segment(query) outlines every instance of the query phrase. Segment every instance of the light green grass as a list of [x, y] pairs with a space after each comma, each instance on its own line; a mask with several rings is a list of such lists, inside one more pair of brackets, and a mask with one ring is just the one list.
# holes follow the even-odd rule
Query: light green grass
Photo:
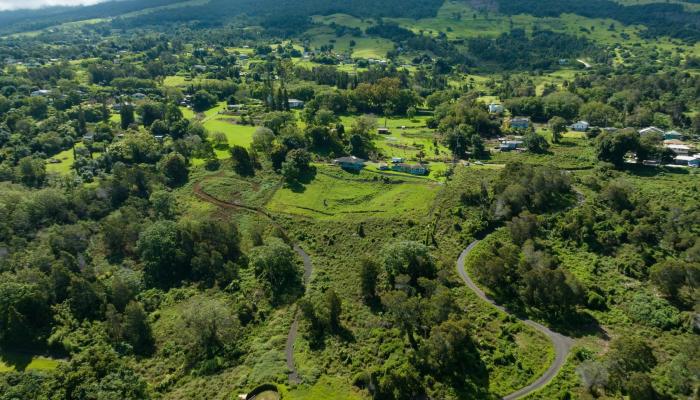
[[386, 217], [411, 214], [425, 214], [439, 189], [439, 185], [423, 180], [406, 178], [402, 179], [384, 177], [388, 182], [382, 182], [382, 175], [366, 171], [357, 174], [346, 172], [335, 166], [317, 165], [318, 171], [314, 179], [301, 190], [295, 191], [287, 187], [279, 189], [266, 207], [273, 212], [293, 214], [323, 219], [336, 219], [354, 215]]
[[19, 371], [48, 371], [57, 368], [61, 361], [41, 356], [33, 356], [9, 352], [2, 352], [0, 355], [0, 373], [4, 372]]
[[312, 386], [300, 386], [294, 389], [290, 389], [282, 388], [281, 392], [285, 400], [358, 400], [370, 398], [369, 396], [355, 389], [347, 382], [339, 378], [323, 376]]
[[69, 174], [75, 161], [73, 149], [69, 149], [59, 153], [51, 158], [61, 161], [60, 163], [46, 163], [46, 169], [48, 173], [52, 173], [64, 175]]

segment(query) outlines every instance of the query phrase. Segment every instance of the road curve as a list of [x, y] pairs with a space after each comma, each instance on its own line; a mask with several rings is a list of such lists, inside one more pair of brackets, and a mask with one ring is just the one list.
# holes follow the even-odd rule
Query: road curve
[[[288, 375], [288, 379], [291, 384], [299, 384], [301, 381], [294, 360], [294, 344], [298, 335], [299, 315], [297, 310], [292, 324], [288, 333], [285, 350], [286, 361], [287, 367], [289, 371]], [[308, 285], [313, 270], [313, 266], [310, 257], [298, 244], [294, 244], [293, 248], [303, 260], [304, 268], [303, 283], [308, 291]]]
[[[237, 209], [252, 212], [266, 217], [288, 237], [281, 226], [265, 210], [255, 207], [237, 203], [232, 203], [215, 198], [204, 191], [201, 187], [201, 182], [196, 182], [193, 187], [194, 194], [199, 198], [204, 201], [222, 208], [231, 209]], [[293, 322], [288, 333], [285, 349], [286, 363], [289, 371], [288, 376], [289, 382], [293, 384], [299, 384], [301, 380], [296, 369], [294, 358], [294, 344], [298, 335], [299, 315], [296, 310]], [[304, 266], [303, 283], [307, 290], [313, 270], [313, 265], [310, 256], [297, 244], [293, 244], [293, 249], [302, 259]]]
[[[545, 373], [529, 385], [503, 397], [503, 400], [513, 400], [521, 398], [544, 387], [556, 376], [563, 366], [570, 351], [574, 341], [568, 337], [555, 332], [544, 326], [534, 321], [513, 315], [525, 324], [539, 331], [547, 336], [553, 344], [555, 349], [555, 359]], [[468, 288], [474, 292], [481, 299], [489, 303], [494, 307], [507, 314], [511, 315], [506, 308], [498, 304], [490, 298], [474, 283], [465, 270], [465, 261], [467, 256], [480, 241], [476, 240], [469, 245], [460, 255], [457, 262], [457, 269], [458, 273]]]

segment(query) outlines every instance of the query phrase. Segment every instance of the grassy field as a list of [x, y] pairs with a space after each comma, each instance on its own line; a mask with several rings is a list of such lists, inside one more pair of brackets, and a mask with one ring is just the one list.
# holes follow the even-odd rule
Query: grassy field
[[0, 373], [14, 371], [46, 371], [55, 369], [60, 363], [60, 361], [51, 358], [40, 356], [35, 356], [10, 352], [0, 352]]
[[47, 172], [50, 173], [61, 174], [65, 175], [70, 173], [74, 162], [75, 162], [74, 153], [73, 148], [66, 150], [59, 153], [52, 158], [60, 161], [60, 163], [48, 163], [47, 161], [46, 168]]
[[[341, 53], [349, 52], [353, 58], [385, 58], [388, 51], [390, 51], [394, 46], [390, 40], [381, 38], [359, 37], [354, 37], [347, 35], [337, 37], [332, 29], [328, 27], [317, 27], [311, 29], [304, 34], [304, 37], [308, 37], [311, 47], [316, 48], [326, 45], [332, 45], [335, 51]], [[351, 46], [351, 41], [355, 42], [355, 46]]]
[[386, 217], [412, 213], [424, 214], [428, 212], [430, 203], [438, 190], [438, 185], [420, 180], [391, 178], [367, 171], [356, 174], [343, 171], [336, 167], [317, 165], [317, 172], [315, 178], [301, 189], [283, 188], [277, 191], [267, 206], [270, 211], [323, 219], [341, 219], [349, 215]]

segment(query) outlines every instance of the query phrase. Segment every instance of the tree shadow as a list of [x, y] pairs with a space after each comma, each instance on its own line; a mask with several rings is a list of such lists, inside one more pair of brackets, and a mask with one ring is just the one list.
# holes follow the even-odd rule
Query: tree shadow
[[17, 371], [21, 372], [26, 370], [26, 369], [31, 363], [34, 357], [34, 355], [28, 352], [14, 351], [11, 352], [3, 351], [0, 354], [0, 363], [3, 363], [13, 368]]
[[315, 178], [317, 173], [316, 167], [312, 166], [305, 171], [295, 180], [286, 182], [286, 186], [295, 193], [303, 193], [306, 189], [306, 185], [310, 184]]

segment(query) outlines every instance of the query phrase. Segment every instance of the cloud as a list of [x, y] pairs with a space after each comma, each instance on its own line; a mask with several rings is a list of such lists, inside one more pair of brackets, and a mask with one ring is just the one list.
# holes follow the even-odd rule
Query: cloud
[[51, 6], [67, 6], [90, 5], [96, 4], [105, 0], [0, 0], [0, 11], [20, 9], [33, 9]]

